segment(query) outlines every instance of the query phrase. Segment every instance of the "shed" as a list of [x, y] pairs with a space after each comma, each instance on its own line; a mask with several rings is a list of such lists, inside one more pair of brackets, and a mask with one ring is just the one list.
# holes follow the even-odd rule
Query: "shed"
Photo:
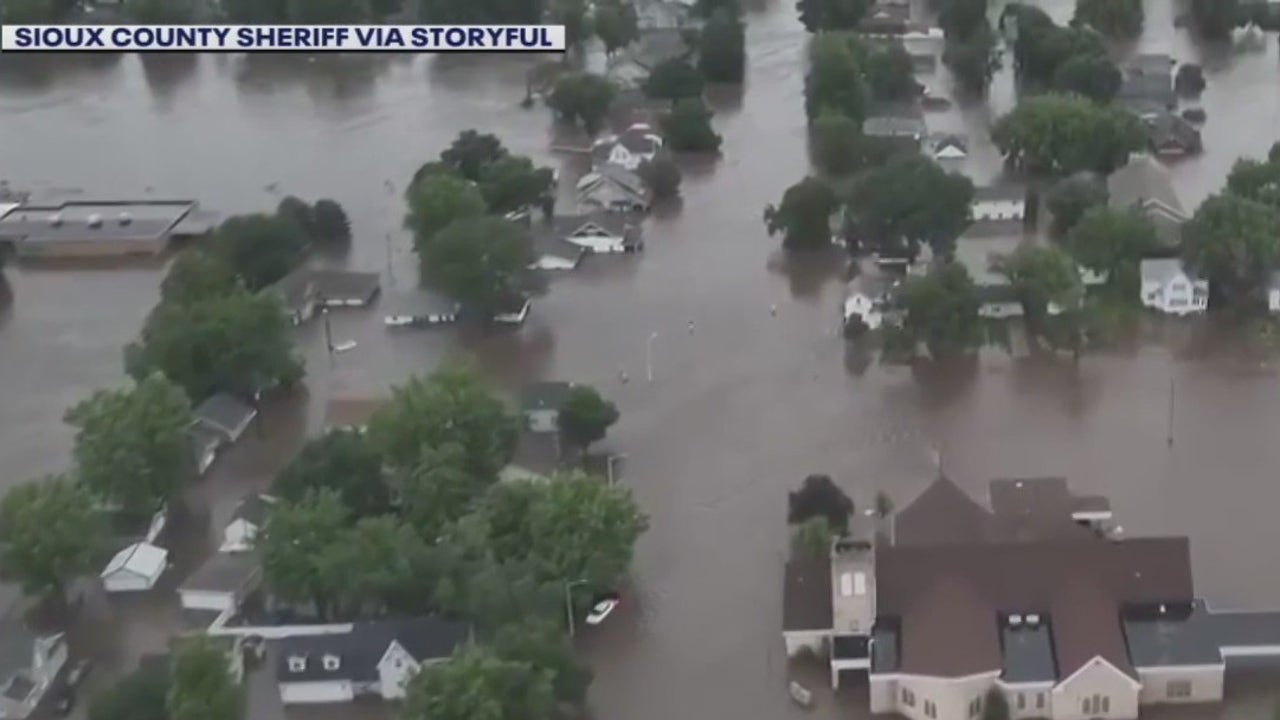
[[536, 433], [549, 433], [558, 431], [558, 420], [560, 408], [572, 389], [575, 387], [574, 383], [561, 381], [535, 382], [525, 387], [522, 394], [521, 409], [530, 430]]
[[180, 587], [178, 591], [183, 609], [191, 610], [204, 610], [220, 612], [233, 611], [248, 592], [254, 588], [260, 576], [258, 559], [250, 553], [216, 553], [197, 569]]
[[258, 413], [256, 409], [236, 398], [225, 393], [218, 393], [204, 400], [195, 410], [196, 424], [221, 435], [229, 442], [234, 442], [239, 439]]
[[167, 567], [167, 550], [146, 542], [138, 542], [125, 547], [114, 556], [100, 574], [106, 592], [133, 592], [149, 590], [154, 586]]

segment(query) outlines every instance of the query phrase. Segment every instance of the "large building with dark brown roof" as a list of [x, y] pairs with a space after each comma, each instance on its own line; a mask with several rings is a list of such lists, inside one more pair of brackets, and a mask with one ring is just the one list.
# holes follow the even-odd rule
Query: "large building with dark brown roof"
[[[1140, 704], [1221, 700], [1226, 657], [1280, 654], [1280, 613], [1214, 613], [1195, 597], [1186, 537], [1121, 538], [1110, 530], [1111, 510], [1105, 497], [1073, 495], [1064, 478], [999, 479], [990, 483], [989, 507], [976, 501], [950, 480], [941, 477], [887, 522], [888, 531], [851, 567], [847, 548], [835, 547], [829, 577], [811, 567], [788, 566], [784, 636], [791, 654], [801, 647], [827, 649], [836, 686], [842, 671], [868, 671], [872, 712], [901, 714], [914, 720], [973, 720], [993, 688], [1005, 694], [1012, 717], [1075, 720], [1137, 717]], [[813, 626], [840, 615], [841, 606], [859, 602], [870, 610], [874, 626], [856, 632], [833, 623], [825, 636]], [[852, 584], [836, 578], [865, 575]]]

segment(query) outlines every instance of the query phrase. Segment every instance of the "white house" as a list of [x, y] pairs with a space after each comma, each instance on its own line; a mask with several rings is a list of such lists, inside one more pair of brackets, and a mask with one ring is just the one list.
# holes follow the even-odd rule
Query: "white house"
[[975, 188], [972, 203], [972, 217], [975, 221], [984, 220], [1023, 220], [1026, 216], [1026, 192], [1024, 187], [1012, 185], [998, 185]]
[[550, 222], [533, 225], [533, 233], [544, 234], [577, 245], [593, 253], [609, 254], [638, 252], [644, 248], [639, 217], [620, 213], [597, 212], [587, 214], [556, 216]]
[[168, 561], [168, 554], [166, 549], [145, 542], [138, 542], [130, 545], [119, 551], [109, 562], [100, 575], [106, 592], [136, 592], [149, 590], [153, 588], [167, 567]]
[[548, 233], [533, 233], [533, 239], [534, 261], [529, 265], [529, 269], [556, 271], [569, 271], [577, 268], [588, 250], [581, 245], [571, 242], [564, 238]]
[[954, 254], [955, 261], [963, 265], [973, 281], [981, 303], [979, 310], [980, 316], [991, 319], [1000, 319], [1022, 316], [1023, 308], [1015, 294], [1007, 276], [999, 271], [999, 263], [1016, 251], [1024, 241], [1022, 221], [1017, 219], [992, 220], [988, 219], [974, 222], [956, 242]]
[[255, 589], [260, 578], [260, 563], [252, 553], [218, 553], [214, 554], [183, 582], [178, 591], [182, 607], [188, 610], [217, 612], [222, 613], [234, 611], [251, 591]]
[[616, 165], [634, 172], [642, 163], [653, 159], [664, 144], [663, 138], [649, 125], [644, 123], [635, 123], [619, 134], [600, 139], [595, 142], [592, 149], [593, 164], [597, 167], [608, 164]]
[[546, 381], [529, 384], [523, 389], [521, 400], [521, 410], [529, 430], [536, 433], [553, 433], [559, 430], [558, 421], [560, 408], [571, 390], [575, 387], [574, 383], [559, 381]]
[[292, 637], [280, 641], [277, 680], [282, 702], [287, 705], [349, 702], [360, 696], [374, 696], [388, 700], [404, 698], [406, 684], [422, 667], [446, 661], [456, 649], [470, 638], [470, 629], [467, 625], [434, 617], [356, 623], [347, 633]]
[[592, 172], [583, 176], [577, 184], [579, 212], [593, 213], [600, 211], [619, 213], [637, 213], [647, 211], [653, 196], [642, 180], [636, 173], [621, 166], [611, 163], [595, 167]]
[[1178, 258], [1149, 258], [1142, 261], [1140, 265], [1141, 287], [1141, 301], [1143, 305], [1167, 314], [1182, 316], [1206, 311], [1208, 307], [1209, 282], [1190, 274]]
[[222, 542], [219, 548], [220, 553], [246, 552], [253, 549], [256, 536], [265, 525], [271, 508], [278, 501], [275, 497], [258, 493], [251, 493], [243, 497], [233, 513], [232, 519], [224, 529]]
[[952, 134], [931, 135], [928, 145], [933, 158], [940, 161], [965, 159], [969, 156], [968, 142], [963, 136]]
[[15, 606], [0, 618], [0, 718], [7, 720], [25, 720], [35, 709], [52, 685], [67, 660], [68, 650], [64, 635], [60, 633], [38, 635], [24, 622]]

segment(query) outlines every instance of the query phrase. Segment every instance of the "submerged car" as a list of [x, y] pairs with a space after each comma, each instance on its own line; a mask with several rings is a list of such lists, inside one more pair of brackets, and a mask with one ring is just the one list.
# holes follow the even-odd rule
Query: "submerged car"
[[616, 608], [620, 603], [620, 597], [616, 595], [609, 595], [597, 599], [586, 619], [587, 625], [597, 625], [603, 622]]

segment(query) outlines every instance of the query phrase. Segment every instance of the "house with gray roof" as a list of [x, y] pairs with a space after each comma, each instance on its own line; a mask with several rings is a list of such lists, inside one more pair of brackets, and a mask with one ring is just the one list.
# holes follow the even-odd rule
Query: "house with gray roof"
[[900, 110], [886, 109], [870, 115], [863, 122], [863, 133], [868, 136], [888, 139], [907, 140], [918, 142], [922, 140], [928, 132], [927, 127], [922, 116], [915, 112], [908, 110]]
[[238, 440], [256, 417], [258, 412], [255, 408], [235, 397], [226, 393], [217, 393], [202, 401], [194, 410], [195, 422], [197, 426], [220, 435], [230, 444]]
[[836, 542], [826, 575], [820, 562], [792, 561], [784, 577], [784, 640], [790, 654], [817, 647], [829, 661], [835, 687], [850, 673], [867, 672], [870, 712], [899, 714], [912, 720], [969, 720], [982, 714], [990, 691], [1002, 694], [1012, 718], [1063, 720], [1101, 717], [1134, 720], [1147, 705], [1220, 702], [1227, 658], [1280, 655], [1280, 612], [1215, 612], [1194, 594], [1188, 539], [1184, 537], [1121, 538], [1112, 524], [1111, 507], [1104, 497], [1074, 494], [1063, 477], [1000, 478], [989, 483], [987, 504], [980, 503], [950, 479], [939, 476], [910, 503], [884, 520], [872, 542]]
[[32, 630], [22, 617], [18, 607], [14, 605], [0, 616], [0, 718], [7, 720], [24, 720], [31, 715], [49, 690], [67, 660], [68, 650], [63, 633], [40, 634]]
[[611, 80], [624, 86], [638, 87], [644, 83], [655, 66], [667, 60], [686, 59], [692, 55], [694, 48], [690, 45], [687, 28], [661, 28], [641, 32], [637, 40], [629, 47], [616, 53], [609, 61], [607, 75]]
[[980, 316], [991, 319], [1019, 317], [1023, 314], [1023, 309], [1007, 277], [998, 270], [1001, 261], [1016, 252], [1025, 240], [1025, 229], [1020, 219], [980, 220], [975, 222], [957, 239], [953, 259], [965, 268], [975, 285], [981, 304], [979, 311]]
[[1157, 155], [1168, 157], [1199, 153], [1202, 149], [1202, 141], [1200, 131], [1184, 118], [1172, 112], [1165, 110], [1156, 113], [1142, 116], [1142, 122], [1147, 132], [1151, 151]]
[[1176, 96], [1173, 84], [1173, 71], [1175, 62], [1168, 54], [1140, 54], [1127, 63], [1122, 69], [1122, 83], [1117, 93], [1117, 101], [1134, 111], [1144, 112], [1154, 108], [1170, 110], [1176, 106]]
[[1179, 198], [1167, 169], [1151, 156], [1143, 154], [1133, 156], [1128, 163], [1111, 174], [1106, 180], [1110, 207], [1133, 210], [1142, 214], [1151, 220], [1162, 243], [1169, 248], [1175, 248], [1180, 244], [1182, 227], [1190, 217]]
[[71, 259], [84, 260], [153, 257], [165, 251], [170, 241], [205, 234], [213, 228], [213, 215], [197, 215], [197, 202], [189, 200], [150, 201], [85, 201], [24, 203], [9, 209], [0, 219], [0, 239], [13, 242], [17, 257], [27, 259]]
[[409, 681], [424, 667], [447, 661], [457, 649], [471, 639], [471, 628], [466, 624], [435, 617], [421, 617], [354, 623], [347, 632], [284, 638], [279, 644], [276, 674], [281, 700], [285, 705], [349, 702], [359, 697], [376, 697], [388, 700], [403, 699]]
[[579, 180], [576, 187], [578, 194], [578, 213], [589, 213], [601, 211], [620, 213], [638, 213], [648, 211], [652, 198], [651, 193], [637, 174], [623, 167], [611, 164], [607, 164], [593, 170]]
[[258, 587], [261, 579], [260, 559], [253, 553], [241, 552], [235, 553], [219, 552], [212, 555], [193, 572], [177, 589], [183, 610], [225, 613], [234, 612], [247, 595]]

